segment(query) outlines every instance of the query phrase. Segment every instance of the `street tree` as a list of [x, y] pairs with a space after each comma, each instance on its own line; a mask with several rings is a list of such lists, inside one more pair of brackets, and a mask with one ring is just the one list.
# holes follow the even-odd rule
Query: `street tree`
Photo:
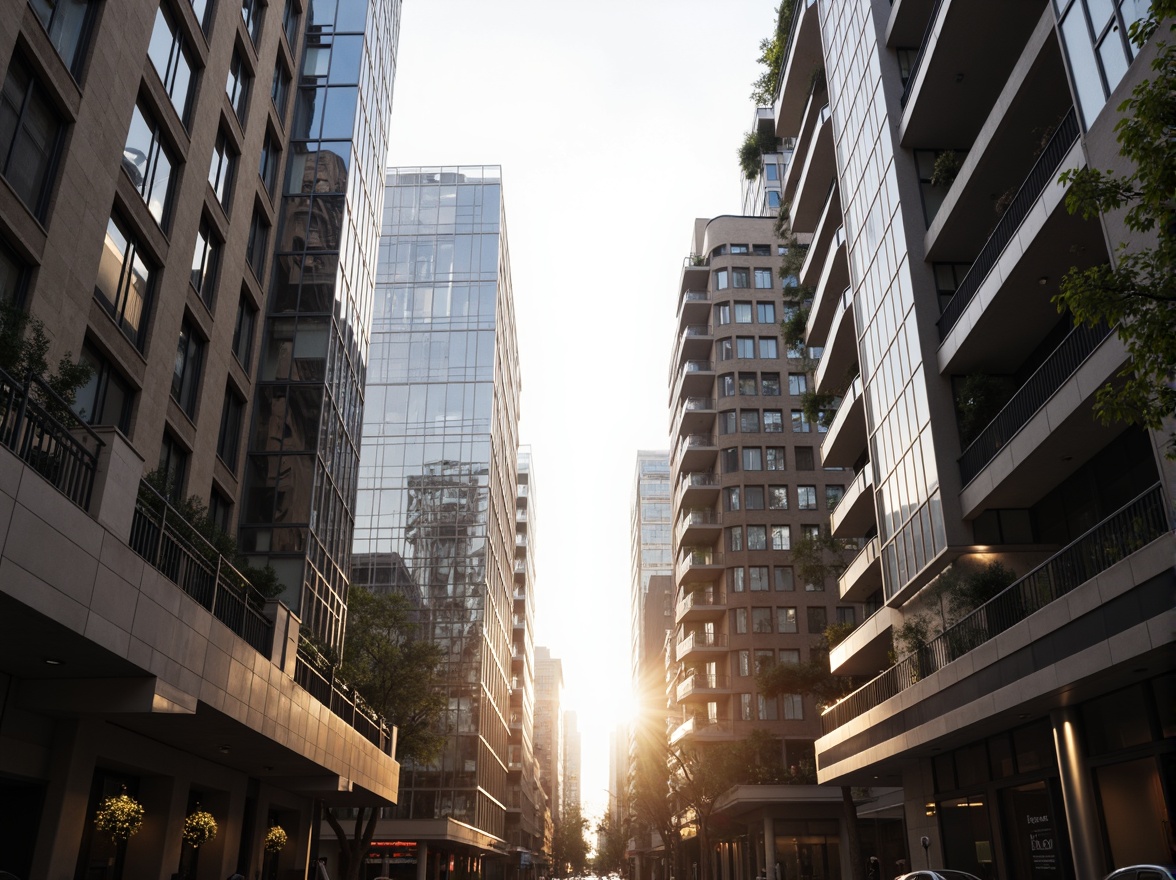
[[631, 834], [632, 821], [626, 816], [614, 817], [612, 810], [606, 810], [596, 826], [596, 842], [595, 855], [592, 861], [592, 871], [598, 877], [604, 877], [615, 873], [623, 879], [628, 875], [626, 855], [627, 844]]
[[585, 835], [589, 827], [589, 821], [584, 818], [578, 805], [571, 805], [566, 807], [555, 827], [552, 844], [552, 875], [558, 878], [583, 875], [587, 871], [589, 846]]

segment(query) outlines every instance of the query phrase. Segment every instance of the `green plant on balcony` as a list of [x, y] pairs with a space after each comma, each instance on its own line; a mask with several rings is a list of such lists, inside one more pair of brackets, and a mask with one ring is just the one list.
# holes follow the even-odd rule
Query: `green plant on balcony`
[[813, 390], [808, 390], [801, 395], [800, 404], [806, 419], [810, 424], [815, 424], [827, 429], [831, 424], [836, 414], [835, 404], [838, 398], [834, 395], [827, 393], [819, 393]]
[[705, 266], [707, 262], [705, 255], [691, 253], [688, 258], [691, 266]]
[[963, 164], [963, 157], [961, 153], [950, 149], [939, 152], [934, 161], [930, 182], [932, 186], [945, 189], [950, 188]]
[[746, 134], [738, 152], [739, 162], [744, 177], [748, 180], [755, 180], [762, 173], [762, 156], [766, 153], [771, 153], [777, 151], [779, 140], [769, 131], [758, 127], [754, 130]]
[[[945, 569], [931, 584], [924, 588], [904, 613], [903, 623], [893, 631], [893, 660], [918, 653], [940, 635], [950, 632], [955, 625], [1012, 584], [1017, 576], [997, 560], [985, 565], [978, 566], [960, 563]], [[950, 657], [961, 656], [980, 642], [972, 634], [959, 632], [954, 642], [948, 646]]]
[[772, 105], [784, 62], [784, 55], [794, 14], [795, 0], [783, 0], [776, 10], [776, 26], [773, 35], [762, 40], [759, 45], [760, 55], [757, 61], [763, 68], [760, 74], [753, 82], [753, 89], [750, 98], [757, 106]]
[[[0, 302], [0, 367], [16, 381], [22, 382], [30, 375], [40, 379], [69, 406], [74, 403], [76, 392], [90, 380], [93, 370], [89, 364], [71, 359], [72, 355], [69, 351], [59, 360], [55, 369], [51, 369], [48, 360], [50, 344], [43, 322], [25, 312], [11, 302]], [[37, 390], [32, 393], [50, 413], [59, 419], [70, 414], [63, 412], [60, 403]]]

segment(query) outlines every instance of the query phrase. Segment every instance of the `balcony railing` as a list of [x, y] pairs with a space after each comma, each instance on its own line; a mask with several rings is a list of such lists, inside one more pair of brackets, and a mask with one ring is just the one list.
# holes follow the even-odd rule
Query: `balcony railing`
[[678, 653], [681, 654], [697, 648], [727, 648], [729, 639], [725, 633], [696, 632], [686, 635], [678, 644]]
[[353, 688], [337, 678], [333, 666], [308, 642], [300, 639], [296, 659], [294, 680], [305, 690], [378, 748], [385, 754], [392, 757], [395, 741], [392, 731], [381, 716], [371, 708]]
[[682, 303], [699, 302], [707, 302], [709, 299], [709, 293], [704, 290], [688, 290], [682, 293], [681, 299]]
[[705, 324], [692, 324], [686, 326], [681, 333], [684, 338], [690, 338], [709, 337], [713, 335], [712, 326]]
[[[699, 590], [688, 595], [677, 604], [676, 613], [679, 618], [693, 608], [721, 607], [726, 605], [725, 593], [720, 592], [703, 590]], [[714, 557], [706, 554], [698, 564], [713, 564]], [[703, 551], [699, 551], [700, 557]]]
[[1076, 371], [1085, 360], [1111, 332], [1109, 326], [1102, 324], [1093, 327], [1086, 325], [1075, 328], [1028, 379], [994, 418], [969, 445], [958, 460], [963, 485], [967, 485]]
[[676, 696], [680, 700], [692, 693], [705, 690], [727, 690], [730, 686], [730, 678], [726, 675], [698, 673], [694, 673], [682, 681], [677, 687]]
[[684, 363], [683, 373], [704, 372], [709, 372], [713, 371], [713, 366], [712, 362], [704, 360], [689, 360]]
[[74, 415], [68, 404], [40, 379], [30, 374], [23, 384], [0, 369], [0, 443], [8, 448], [74, 503], [86, 511], [89, 507], [102, 441], [91, 429]]
[[690, 472], [682, 475], [679, 482], [679, 493], [687, 488], [700, 487], [716, 487], [721, 484], [721, 480], [717, 474], [705, 472]]
[[132, 521], [130, 545], [138, 554], [260, 653], [270, 655], [273, 637], [273, 622], [260, 611], [266, 600], [236, 568], [151, 486], [144, 482], [140, 486]]
[[1080, 133], [1075, 110], [1072, 106], [1056, 130], [1008, 208], [1005, 212], [944, 310], [938, 321], [940, 340], [944, 339], [958, 321], [968, 304], [999, 259], [1001, 254], [1045, 188], [1056, 179], [1056, 170]]
[[920, 649], [909, 655], [822, 714], [822, 732], [827, 734], [865, 713], [1007, 630], [1107, 569], [1128, 555], [1165, 534], [1170, 529], [1161, 486], [1157, 484], [1091, 529]]
[[900, 105], [905, 108], [912, 91], [935, 25], [943, 0], [935, 0], [921, 41], [919, 50], [911, 66], [907, 80], [900, 101]]

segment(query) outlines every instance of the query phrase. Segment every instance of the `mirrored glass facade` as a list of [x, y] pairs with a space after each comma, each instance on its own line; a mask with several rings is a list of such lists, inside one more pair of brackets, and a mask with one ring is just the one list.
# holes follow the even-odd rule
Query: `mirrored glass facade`
[[422, 631], [446, 649], [445, 678], [450, 698], [446, 729], [451, 733], [441, 758], [431, 766], [404, 765], [397, 816], [406, 819], [452, 818], [503, 838], [507, 797], [508, 729], [517, 504], [516, 471], [519, 381], [512, 295], [498, 167], [394, 169], [388, 172], [373, 321], [352, 574], [357, 584], [405, 591], [419, 608]]
[[378, 236], [384, 193], [381, 179], [388, 142], [388, 121], [400, 11], [400, 0], [345, 0], [308, 5], [303, 53], [279, 217], [279, 228], [259, 371], [240, 522], [242, 549], [271, 563], [287, 589], [282, 598], [302, 616], [303, 626], [330, 647], [341, 648], [345, 620], [362, 408]]

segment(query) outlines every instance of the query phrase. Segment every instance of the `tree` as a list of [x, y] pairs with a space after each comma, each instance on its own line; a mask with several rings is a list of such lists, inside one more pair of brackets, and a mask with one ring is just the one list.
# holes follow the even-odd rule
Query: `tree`
[[[1172, 132], [1176, 119], [1176, 45], [1160, 40], [1151, 66], [1154, 76], [1139, 83], [1118, 109], [1124, 115], [1115, 127], [1121, 155], [1135, 167], [1130, 174], [1117, 175], [1089, 168], [1063, 171], [1058, 182], [1071, 186], [1066, 198], [1066, 209], [1087, 219], [1126, 207], [1125, 225], [1140, 239], [1153, 241], [1147, 248], [1123, 241], [1117, 245], [1115, 262], [1084, 269], [1070, 268], [1053, 300], [1060, 310], [1068, 310], [1078, 325], [1113, 325], [1131, 357], [1124, 369], [1096, 393], [1094, 412], [1103, 423], [1123, 421], [1159, 431], [1176, 412], [1176, 246], [1176, 154], [1172, 147]], [[1176, 32], [1176, 0], [1153, 0], [1149, 16], [1131, 26], [1130, 37], [1136, 47], [1143, 47], [1162, 25]], [[1169, 433], [1166, 455], [1176, 459], [1176, 432]]]
[[589, 825], [588, 820], [584, 818], [578, 805], [566, 806], [555, 828], [552, 845], [552, 876], [557, 877], [578, 876], [584, 874], [587, 868], [589, 847], [585, 835]]
[[[397, 759], [402, 763], [426, 764], [437, 759], [446, 738], [439, 724], [448, 702], [439, 686], [438, 668], [444, 653], [440, 646], [416, 637], [417, 628], [409, 601], [399, 593], [369, 591], [353, 585], [348, 598], [348, 626], [339, 677], [349, 682], [375, 712], [397, 727]], [[362, 807], [357, 810], [352, 831], [349, 835], [333, 808], [324, 808], [324, 816], [340, 843], [340, 880], [357, 880], [381, 813], [379, 807]]]
[[765, 106], [773, 103], [784, 59], [784, 55], [793, 18], [795, 0], [783, 0], [776, 10], [776, 27], [772, 36], [761, 40], [759, 47], [760, 55], [757, 61], [763, 68], [762, 73], [753, 82], [753, 89], [750, 98], [758, 106]]
[[627, 876], [626, 848], [631, 832], [631, 819], [625, 815], [615, 819], [611, 810], [606, 810], [596, 826], [596, 850], [592, 865], [593, 873], [600, 878], [615, 873], [623, 878]]
[[[13, 302], [0, 302], [0, 368], [9, 374], [14, 381], [23, 382], [28, 374], [40, 379], [66, 404], [72, 406], [75, 399], [76, 391], [90, 380], [93, 370], [88, 363], [73, 360], [69, 351], [60, 359], [55, 370], [51, 370], [47, 360], [50, 342], [42, 322], [22, 310]], [[59, 418], [65, 415], [56, 401], [34, 391], [43, 405]]]
[[669, 752], [662, 738], [657, 744], [651, 743], [639, 754], [635, 771], [632, 798], [635, 822], [639, 829], [642, 825], [657, 832], [661, 838], [669, 865], [668, 873], [675, 877], [686, 877], [682, 860], [681, 834], [683, 817], [670, 787], [668, 763]]

